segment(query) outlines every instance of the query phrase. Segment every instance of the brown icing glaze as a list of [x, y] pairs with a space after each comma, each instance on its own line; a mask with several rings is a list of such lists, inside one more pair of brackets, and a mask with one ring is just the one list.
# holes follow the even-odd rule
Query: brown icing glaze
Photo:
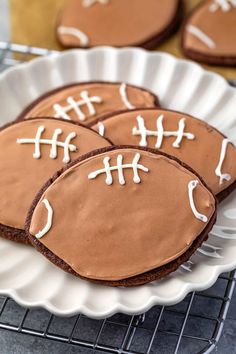
[[78, 149], [74, 152], [70, 152], [70, 158], [73, 160], [86, 153], [94, 149], [110, 145], [109, 142], [91, 130], [85, 127], [65, 121], [54, 119], [39, 118], [39, 119], [29, 120], [10, 125], [0, 131], [0, 163], [1, 167], [0, 184], [0, 224], [6, 225], [13, 228], [24, 229], [24, 224], [27, 213], [33, 199], [43, 184], [58, 170], [65, 166], [63, 162], [64, 151], [63, 147], [57, 147], [57, 158], [53, 159], [49, 157], [51, 146], [41, 144], [40, 148], [41, 152], [41, 156], [38, 160], [33, 157], [34, 149], [34, 144], [21, 144], [17, 143], [17, 139], [24, 138], [34, 138], [39, 126], [44, 126], [45, 130], [42, 134], [41, 139], [52, 139], [55, 129], [61, 128], [63, 132], [58, 138], [58, 141], [64, 142], [69, 133], [76, 132], [76, 137], [71, 140], [71, 144], [77, 145]]
[[[136, 136], [132, 134], [133, 127], [138, 127], [137, 116], [141, 115], [144, 118], [146, 129], [157, 131], [157, 118], [162, 114], [164, 115], [163, 122], [164, 131], [177, 131], [180, 119], [185, 118], [185, 127], [184, 131], [191, 133], [196, 137], [192, 140], [188, 140], [185, 136], [182, 140], [178, 149], [171, 146], [177, 137], [164, 137], [161, 145], [160, 150], [176, 157], [191, 167], [204, 179], [215, 195], [220, 193], [236, 181], [236, 149], [232, 144], [228, 144], [224, 161], [222, 167], [222, 173], [228, 173], [232, 176], [230, 181], [225, 180], [220, 185], [220, 178], [216, 175], [215, 170], [218, 165], [220, 157], [222, 142], [225, 137], [215, 129], [207, 124], [207, 123], [183, 113], [172, 111], [157, 109], [143, 109], [130, 112], [124, 112], [103, 120], [102, 122], [105, 128], [105, 137], [109, 138], [116, 145], [123, 145], [128, 144], [135, 145], [139, 145], [141, 140], [140, 135]], [[154, 148], [158, 138], [154, 136], [147, 136], [147, 147]], [[97, 129], [97, 124], [94, 124], [92, 128]]]
[[[59, 39], [63, 46], [70, 47], [88, 47], [102, 45], [108, 45], [120, 47], [134, 45], [143, 45], [152, 39], [161, 35], [174, 21], [180, 4], [179, 0], [124, 0], [109, 0], [107, 4], [102, 4], [98, 1], [89, 7], [83, 6], [83, 0], [70, 0], [64, 10], [60, 17], [57, 29], [57, 34]], [[82, 43], [80, 39], [73, 35], [69, 34], [62, 34], [59, 30], [62, 26], [68, 28], [73, 28], [78, 29], [86, 35], [86, 42]]]
[[[51, 92], [49, 92], [35, 101], [21, 114], [19, 119], [24, 119], [41, 116], [45, 117], [46, 116], [52, 117], [56, 115], [55, 109], [53, 108], [54, 104], [58, 104], [64, 107], [68, 106], [67, 98], [72, 96], [75, 101], [82, 100], [80, 93], [87, 90], [90, 98], [96, 96], [102, 99], [102, 103], [93, 103], [95, 110], [95, 114], [91, 116], [86, 105], [79, 107], [85, 116], [85, 120], [80, 120], [79, 116], [73, 108], [72, 108], [66, 113], [72, 121], [79, 122], [85, 125], [90, 123], [91, 119], [98, 118], [103, 115], [109, 113], [122, 110], [127, 110], [128, 108], [124, 103], [120, 94], [120, 88], [123, 83], [112, 83], [92, 82], [90, 83], [74, 84], [63, 87]], [[150, 92], [134, 86], [126, 85], [126, 92], [129, 102], [135, 107], [155, 107], [157, 104], [157, 97]], [[64, 118], [61, 115], [60, 118]]]
[[[232, 57], [236, 57], [236, 7], [230, 4], [230, 8], [228, 11], [224, 11], [220, 8], [214, 11], [209, 10], [215, 2], [212, 0], [205, 1], [194, 11], [185, 25], [185, 28], [183, 34], [183, 45], [185, 50], [205, 54], [212, 56]], [[194, 26], [200, 30], [210, 38], [214, 42], [214, 46], [211, 48], [193, 34], [188, 31], [188, 26]]]
[[[52, 225], [48, 232], [42, 237], [38, 241], [67, 264], [79, 275], [87, 278], [101, 280], [116, 280], [125, 279], [161, 266], [177, 258], [182, 254], [186, 252], [196, 238], [203, 232], [208, 225], [195, 217], [190, 206], [188, 190], [188, 183], [193, 180], [198, 180], [199, 184], [194, 191], [193, 197], [196, 208], [210, 220], [215, 211], [215, 200], [213, 196], [195, 174], [167, 156], [156, 154], [152, 152], [129, 147], [130, 148], [119, 148], [101, 153], [78, 162], [60, 175], [43, 193], [33, 211], [29, 231], [31, 235], [37, 235], [39, 231], [43, 229], [47, 221], [48, 213], [42, 201], [46, 198], [53, 209]], [[134, 175], [132, 168], [123, 169], [125, 184], [120, 185], [117, 171], [111, 171], [113, 180], [111, 185], [106, 184], [106, 173], [101, 174], [93, 179], [87, 178], [91, 172], [104, 168], [103, 159], [110, 156], [110, 166], [116, 166], [118, 154], [123, 156], [123, 164], [131, 164], [136, 153], [140, 154], [139, 164], [148, 168], [149, 172], [139, 171], [140, 183], [134, 183], [133, 179]]]

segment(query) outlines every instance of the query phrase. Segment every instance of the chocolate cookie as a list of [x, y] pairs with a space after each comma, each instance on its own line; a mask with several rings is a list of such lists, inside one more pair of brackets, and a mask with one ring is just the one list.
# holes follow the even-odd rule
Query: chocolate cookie
[[66, 5], [63, 12], [60, 16], [57, 26], [57, 36], [60, 43], [65, 47], [92, 47], [102, 45], [107, 45], [119, 47], [130, 46], [139, 46], [147, 48], [154, 48], [173, 32], [179, 23], [182, 16], [182, 0], [91, 0], [69, 0]]
[[142, 284], [160, 278], [176, 269], [180, 264], [186, 261], [207, 236], [215, 221], [216, 213], [216, 202], [213, 195], [202, 180], [188, 167], [176, 159], [153, 149], [126, 146], [105, 148], [90, 153], [75, 161], [48, 181], [39, 193], [32, 205], [26, 221], [26, 229], [28, 236], [34, 247], [51, 261], [66, 271], [80, 277], [107, 285], [117, 286], [121, 285], [129, 286]]
[[227, 138], [214, 128], [205, 122], [183, 113], [159, 109], [141, 109], [130, 112], [125, 112], [115, 115], [105, 117], [100, 121], [98, 126], [96, 122], [91, 126], [96, 130], [103, 130], [104, 136], [110, 139], [115, 145], [128, 144], [143, 146], [160, 149], [160, 150], [176, 157], [193, 168], [206, 182], [220, 201], [229, 194], [236, 186], [236, 149], [233, 145]]
[[108, 141], [100, 136], [91, 129], [63, 120], [55, 119], [39, 118], [8, 125], [0, 129], [0, 164], [1, 168], [0, 181], [0, 235], [9, 239], [21, 242], [29, 243], [24, 231], [24, 225], [28, 210], [36, 194], [43, 184], [59, 169], [80, 156], [94, 149], [111, 145]]
[[34, 117], [46, 116], [60, 118], [77, 122], [81, 122], [84, 126], [90, 123], [91, 119], [98, 118], [103, 115], [109, 113], [122, 110], [130, 110], [141, 107], [152, 107], [159, 106], [158, 99], [154, 94], [147, 90], [123, 83], [89, 82], [85, 83], [78, 83], [67, 85], [46, 93], [30, 104], [20, 115], [17, 119], [18, 120], [26, 119]]
[[187, 20], [182, 31], [182, 47], [184, 54], [188, 57], [198, 61], [210, 64], [229, 65], [236, 65], [236, 4], [235, 0], [208, 0], [202, 2], [192, 13]]

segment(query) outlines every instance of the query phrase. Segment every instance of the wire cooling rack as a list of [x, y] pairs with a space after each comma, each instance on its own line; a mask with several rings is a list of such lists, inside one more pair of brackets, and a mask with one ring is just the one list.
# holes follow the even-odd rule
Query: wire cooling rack
[[[83, 315], [66, 318], [57, 317], [42, 309], [25, 309], [16, 304], [12, 299], [0, 295], [0, 330], [6, 330], [51, 340], [82, 348], [91, 349], [91, 353], [141, 354], [143, 353], [184, 354], [210, 353], [216, 345], [220, 337], [235, 285], [236, 273], [234, 271], [229, 273], [221, 275], [213, 287], [203, 292], [191, 293], [180, 303], [174, 306], [167, 307], [163, 306], [156, 306], [144, 314], [137, 316], [130, 316], [122, 314], [117, 314], [105, 320], [92, 320]], [[28, 60], [33, 56], [43, 56], [53, 52], [45, 49], [9, 43], [0, 41], [0, 71]]]
[[83, 315], [66, 318], [57, 317], [41, 309], [24, 309], [8, 298], [0, 296], [0, 329], [21, 333], [65, 343], [83, 348], [90, 348], [92, 353], [96, 353], [139, 354], [143, 353], [180, 354], [210, 353], [219, 340], [235, 285], [235, 271], [221, 276], [213, 287], [207, 291], [189, 294], [182, 302], [174, 306], [167, 307], [163, 306], [156, 306], [141, 316], [132, 316], [117, 314], [105, 320], [92, 320]]

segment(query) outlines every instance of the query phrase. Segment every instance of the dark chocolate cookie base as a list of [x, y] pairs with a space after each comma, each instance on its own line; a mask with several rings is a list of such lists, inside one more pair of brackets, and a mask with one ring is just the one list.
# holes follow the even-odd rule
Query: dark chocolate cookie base
[[[27, 244], [31, 244], [25, 232], [25, 230], [16, 228], [6, 225], [0, 223], [0, 237], [2, 237], [20, 243]], [[15, 121], [5, 124], [4, 126], [0, 127], [0, 131], [1, 131], [11, 126], [16, 124], [21, 123], [22, 120], [17, 120], [19, 121]], [[64, 122], [66, 121], [64, 119], [48, 117], [39, 117], [35, 118], [30, 118], [26, 120], [34, 120], [38, 118], [48, 119], [51, 120], [51, 119]], [[78, 122], [71, 121], [67, 122], [74, 125], [80, 126], [86, 129], [94, 131], [90, 128], [81, 124]], [[105, 138], [103, 139], [107, 140], [110, 144], [112, 144], [110, 140]]]
[[3, 238], [20, 243], [26, 244], [30, 245], [31, 244], [24, 230], [15, 228], [1, 224], [0, 225], [0, 236]]
[[185, 56], [193, 60], [198, 62], [203, 63], [210, 65], [218, 65], [227, 67], [228, 66], [236, 66], [236, 57], [217, 56], [213, 56], [205, 54], [191, 50], [187, 50], [183, 45], [182, 47], [182, 51]]
[[[83, 87], [84, 85], [93, 84], [107, 84], [105, 85], [114, 84], [122, 84], [122, 82], [116, 82], [96, 81], [90, 81], [88, 82], [78, 83], [74, 83], [62, 86], [55, 89], [51, 90], [40, 96], [28, 105], [20, 114], [16, 119], [15, 122], [24, 120], [24, 119], [30, 110], [37, 105], [40, 101], [68, 88], [72, 87], [77, 86]], [[154, 98], [154, 104], [156, 107], [160, 107], [158, 96], [153, 93], [149, 90], [144, 88], [129, 84], [126, 85], [130, 86], [130, 87], [139, 89], [148, 93]], [[81, 122], [77, 122], [84, 126], [88, 126], [88, 124], [82, 124]], [[78, 123], [74, 120], [71, 120], [71, 122], [75, 122]], [[29, 119], [28, 117], [27, 120]]]
[[48, 259], [54, 264], [63, 270], [78, 277], [100, 284], [108, 286], [135, 286], [144, 284], [164, 277], [178, 268], [182, 264], [187, 261], [196, 250], [201, 246], [202, 242], [208, 238], [208, 234], [212, 228], [216, 220], [216, 209], [205, 229], [195, 240], [186, 252], [175, 260], [167, 264], [139, 275], [125, 279], [116, 281], [111, 281], [91, 279], [86, 278], [76, 273], [68, 264], [58, 257], [46, 247], [34, 236], [29, 233], [30, 225], [34, 210], [38, 203], [42, 195], [59, 176], [65, 171], [79, 162], [96, 155], [118, 149], [127, 148], [134, 148], [142, 151], [146, 151], [165, 156], [177, 162], [182, 166], [197, 176], [205, 187], [212, 193], [200, 176], [188, 166], [174, 157], [154, 149], [146, 148], [135, 146], [125, 145], [127, 146], [112, 146], [93, 151], [79, 158], [71, 163], [66, 167], [56, 173], [42, 188], [34, 200], [29, 211], [26, 221], [25, 228], [28, 237], [33, 246]]

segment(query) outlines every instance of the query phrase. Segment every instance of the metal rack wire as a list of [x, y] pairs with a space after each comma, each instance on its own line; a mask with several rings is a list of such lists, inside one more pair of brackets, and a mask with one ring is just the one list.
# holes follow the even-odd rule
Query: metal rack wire
[[[6, 330], [64, 343], [82, 348], [89, 348], [95, 353], [142, 354], [160, 353], [181, 354], [210, 353], [219, 340], [232, 296], [235, 284], [236, 275], [235, 271], [220, 276], [215, 285], [207, 291], [189, 294], [181, 303], [171, 307], [159, 306], [154, 307], [146, 313], [138, 316], [132, 316], [117, 314], [105, 320], [92, 320], [83, 315], [66, 318], [57, 317], [41, 309], [24, 309], [9, 298], [0, 295], [0, 330]], [[50, 50], [2, 42], [0, 40], [0, 71], [30, 59], [32, 55], [40, 56], [50, 54]]]
[[190, 294], [180, 303], [172, 307], [156, 306], [143, 315], [133, 316], [118, 314], [104, 320], [92, 320], [83, 315], [76, 316], [69, 318], [61, 318], [50, 314], [46, 311], [41, 309], [25, 309], [19, 306], [11, 299], [0, 296], [0, 329], [26, 334], [84, 348], [90, 348], [95, 353], [103, 352], [120, 354], [163, 353], [173, 353], [177, 354], [192, 353], [209, 353], [216, 346], [221, 334], [234, 288], [235, 282], [235, 271], [220, 277], [215, 285], [208, 291]]

